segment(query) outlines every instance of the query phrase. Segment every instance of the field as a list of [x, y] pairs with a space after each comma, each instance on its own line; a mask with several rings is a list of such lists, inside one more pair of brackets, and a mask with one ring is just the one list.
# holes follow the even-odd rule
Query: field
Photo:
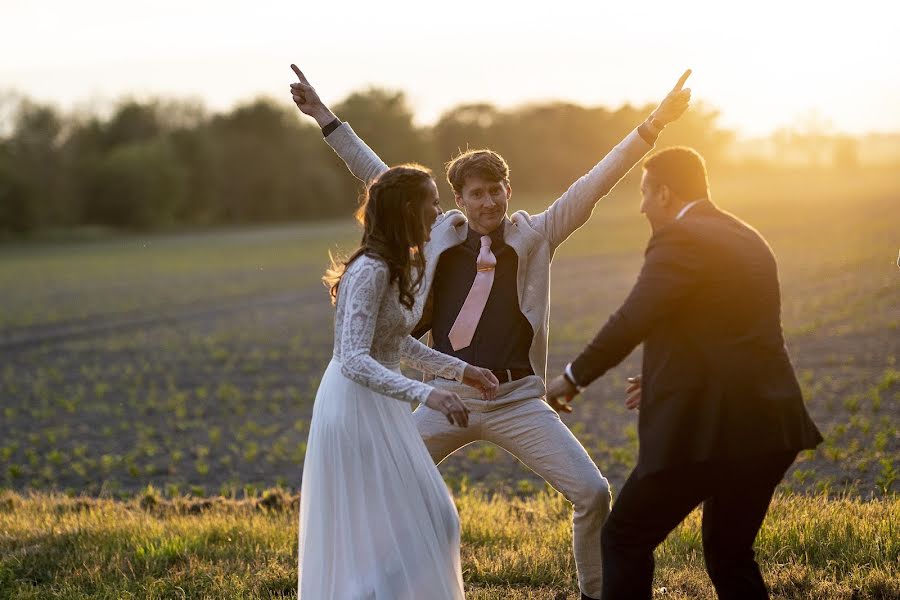
[[[351, 249], [358, 235], [352, 222], [346, 221], [151, 235], [96, 233], [0, 246], [0, 484], [0, 574], [0, 596], [22, 598], [289, 597], [296, 582], [296, 505], [313, 397], [332, 350], [332, 309], [319, 279], [330, 249]], [[764, 571], [778, 598], [898, 598], [898, 479], [900, 372], [896, 363], [900, 301], [897, 265], [900, 180], [889, 171], [779, 172], [723, 174], [712, 182], [715, 202], [754, 224], [769, 240], [779, 258], [786, 337], [812, 415], [827, 440], [817, 449], [803, 454], [789, 472], [758, 543]], [[568, 505], [522, 465], [493, 445], [476, 442], [442, 463], [441, 470], [457, 497], [464, 524], [464, 568], [470, 598], [575, 598]], [[637, 211], [636, 182], [630, 178], [596, 208], [593, 219], [558, 251], [553, 270], [550, 372], [555, 373], [574, 356], [624, 298], [640, 265], [649, 228]], [[639, 369], [640, 350], [586, 391], [566, 420], [617, 490], [637, 458], [636, 414], [623, 409], [625, 378]], [[696, 515], [659, 551], [658, 597], [712, 598], [702, 567]], [[552, 198], [513, 197], [512, 208], [538, 209]]]
[[[11, 492], [0, 496], [0, 597], [20, 600], [93, 598], [102, 600], [184, 598], [207, 600], [297, 597], [297, 497], [273, 491], [253, 500], [193, 500], [183, 497], [167, 501], [151, 490], [131, 501], [40, 495], [24, 498]], [[826, 500], [821, 497], [795, 494], [777, 497], [757, 541], [758, 557], [774, 600], [883, 600], [900, 598], [900, 538], [897, 531], [900, 503], [897, 496], [868, 502], [849, 498]], [[463, 530], [462, 558], [467, 597], [474, 600], [578, 600], [571, 549], [570, 508], [560, 495], [540, 493], [527, 499], [501, 497], [465, 490], [457, 495]], [[664, 600], [711, 600], [715, 597], [703, 568], [698, 513], [694, 513], [658, 550], [654, 597]]]
[[[237, 495], [274, 486], [296, 490], [300, 482], [308, 422], [319, 377], [332, 353], [332, 311], [320, 279], [329, 249], [351, 249], [358, 237], [350, 221], [150, 235], [98, 235], [88, 238], [0, 245], [0, 485], [15, 490], [51, 490], [125, 496], [152, 484], [167, 494]], [[787, 340], [813, 417], [827, 439], [816, 451], [804, 454], [785, 479], [784, 490], [878, 495], [897, 490], [898, 421], [900, 288], [896, 261], [900, 182], [892, 171], [860, 171], [851, 176], [826, 172], [773, 172], [726, 174], [711, 183], [715, 201], [751, 222], [768, 238], [780, 261]], [[559, 249], [553, 270], [550, 372], [558, 372], [580, 349], [624, 298], [638, 270], [649, 229], [637, 211], [636, 184], [631, 178], [596, 208], [593, 219]], [[636, 416], [622, 407], [625, 377], [639, 370], [640, 351], [593, 385], [565, 418], [615, 487], [621, 484], [636, 458]], [[540, 480], [498, 448], [486, 443], [470, 445], [442, 464], [442, 472], [454, 489], [467, 482], [495, 491], [524, 495], [543, 488]], [[537, 209], [552, 198], [514, 198], [512, 208]]]

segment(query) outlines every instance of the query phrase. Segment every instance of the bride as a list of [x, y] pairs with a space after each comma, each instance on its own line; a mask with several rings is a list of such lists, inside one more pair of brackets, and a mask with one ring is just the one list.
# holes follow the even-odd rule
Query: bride
[[460, 525], [454, 503], [412, 420], [411, 403], [421, 403], [444, 414], [452, 424], [466, 428], [469, 413], [457, 395], [405, 377], [399, 370], [400, 359], [418, 370], [478, 387], [485, 399], [493, 399], [498, 383], [492, 373], [431, 349], [409, 335], [422, 314], [425, 297], [423, 247], [440, 210], [436, 184], [428, 170], [413, 164], [391, 168], [372, 183], [357, 216], [365, 228], [359, 249], [342, 265], [333, 264], [324, 278], [336, 306], [334, 352], [318, 389], [313, 410], [301, 488], [299, 547], [299, 598], [308, 600], [343, 599], [366, 600], [463, 599], [463, 586], [459, 553]]

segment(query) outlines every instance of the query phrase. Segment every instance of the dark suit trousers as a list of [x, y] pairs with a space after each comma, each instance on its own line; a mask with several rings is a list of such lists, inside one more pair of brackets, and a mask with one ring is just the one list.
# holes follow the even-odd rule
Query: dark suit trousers
[[699, 463], [670, 468], [642, 477], [630, 476], [620, 491], [602, 531], [603, 600], [651, 600], [654, 564], [653, 551], [698, 504], [703, 503], [702, 536], [706, 568], [720, 599], [768, 599], [768, 593], [754, 557], [753, 544], [765, 516], [776, 486], [797, 455], [797, 450], [784, 453], [758, 456], [748, 460]]

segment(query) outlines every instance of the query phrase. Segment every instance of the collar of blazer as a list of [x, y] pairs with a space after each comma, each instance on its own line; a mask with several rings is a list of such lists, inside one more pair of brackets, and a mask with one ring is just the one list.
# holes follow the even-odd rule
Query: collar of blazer
[[649, 250], [654, 240], [658, 239], [660, 235], [665, 235], [672, 228], [683, 228], [687, 226], [683, 224], [692, 222], [699, 217], [717, 217], [723, 214], [709, 199], [702, 199], [692, 206], [690, 210], [686, 211], [683, 215], [681, 219], [676, 219], [665, 225], [651, 234], [644, 251], [645, 255]]
[[[454, 209], [440, 215], [432, 228], [430, 241], [425, 245], [426, 275], [426, 285], [430, 287], [440, 255], [450, 248], [463, 243], [468, 234], [468, 221], [461, 211]], [[504, 222], [504, 240], [516, 253], [519, 258], [517, 270], [517, 292], [520, 308], [525, 302], [525, 287], [526, 273], [530, 263], [525, 259], [545, 238], [531, 227], [530, 218], [526, 211], [518, 211]], [[540, 324], [535, 320], [540, 313], [534, 311], [525, 313], [534, 330], [538, 330]]]
[[[442, 253], [451, 248], [464, 242], [468, 234], [468, 223], [464, 214], [456, 208], [440, 215], [432, 228], [430, 241], [425, 245], [425, 257], [427, 263], [434, 263]], [[521, 258], [528, 255], [535, 245], [544, 239], [530, 227], [529, 216], [525, 211], [518, 211], [504, 221], [504, 240], [516, 253]]]
[[717, 208], [709, 199], [702, 198], [697, 200], [695, 204], [691, 205], [689, 209], [684, 212], [680, 220], [687, 219], [692, 216], [707, 215], [714, 214], [719, 212]]

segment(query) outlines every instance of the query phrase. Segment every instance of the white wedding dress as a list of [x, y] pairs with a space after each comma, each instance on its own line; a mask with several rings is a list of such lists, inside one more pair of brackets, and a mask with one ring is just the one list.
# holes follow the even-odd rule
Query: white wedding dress
[[315, 399], [302, 480], [299, 534], [299, 596], [301, 600], [456, 600], [464, 598], [459, 549], [460, 531], [458, 515], [450, 495], [413, 422], [410, 403], [422, 403], [433, 388], [400, 374], [400, 359], [416, 369], [461, 381], [466, 363], [427, 347], [409, 335], [422, 313], [426, 289], [419, 292], [412, 312], [399, 303], [397, 284], [389, 285], [389, 269], [381, 259], [362, 255], [349, 265], [339, 286], [335, 320], [334, 355], [323, 376]]

